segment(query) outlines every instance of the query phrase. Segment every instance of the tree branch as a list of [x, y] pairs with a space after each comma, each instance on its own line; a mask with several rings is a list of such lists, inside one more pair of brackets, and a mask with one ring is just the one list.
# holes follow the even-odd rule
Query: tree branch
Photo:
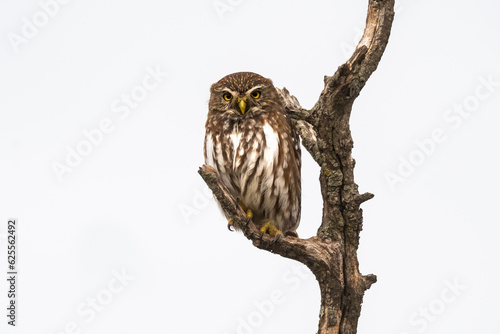
[[262, 237], [252, 222], [248, 222], [245, 214], [222, 182], [213, 168], [205, 165], [200, 168], [199, 172], [216, 197], [227, 217], [232, 219], [234, 227], [240, 230], [257, 247], [303, 263], [311, 269], [319, 282], [321, 295], [320, 317], [318, 334], [355, 334], [364, 293], [377, 280], [375, 275], [360, 275], [357, 252], [363, 221], [360, 205], [374, 196], [369, 193], [359, 194], [357, 185], [354, 181], [354, 170], [355, 162], [351, 155], [353, 146], [349, 123], [353, 103], [368, 79], [376, 69], [388, 42], [394, 14], [394, 0], [369, 0], [367, 18], [364, 33], [353, 54], [348, 61], [339, 67], [333, 76], [325, 76], [325, 86], [315, 106], [310, 111], [302, 108], [297, 99], [285, 89], [279, 91], [285, 103], [285, 110], [302, 139], [302, 143], [321, 168], [320, 181], [323, 200], [323, 218], [316, 237], [306, 239], [283, 237], [276, 241], [267, 236]]
[[250, 240], [258, 248], [272, 252], [288, 258], [296, 260], [310, 266], [316, 265], [319, 258], [322, 258], [318, 254], [322, 253], [321, 246], [318, 246], [318, 238], [314, 237], [307, 239], [303, 239], [292, 237], [285, 237], [275, 240], [267, 235], [262, 235], [252, 222], [248, 221], [244, 212], [239, 205], [237, 201], [231, 194], [225, 185], [219, 178], [217, 173], [213, 167], [204, 164], [199, 170], [199, 173], [212, 191], [220, 204], [227, 217], [232, 220], [234, 226], [237, 230], [241, 230], [246, 238]]
[[317, 134], [312, 124], [307, 121], [311, 114], [311, 112], [301, 107], [296, 97], [290, 94], [286, 88], [281, 89], [277, 88], [278, 93], [281, 95], [285, 104], [285, 111], [289, 116], [295, 128], [299, 133], [302, 140], [302, 144], [308, 151], [316, 162], [320, 164], [319, 148], [318, 147]]

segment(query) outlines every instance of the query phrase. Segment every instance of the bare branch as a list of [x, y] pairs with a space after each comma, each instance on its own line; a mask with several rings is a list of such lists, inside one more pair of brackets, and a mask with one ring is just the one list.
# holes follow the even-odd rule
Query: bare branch
[[293, 120], [307, 120], [310, 115], [310, 111], [306, 110], [307, 109], [302, 108], [297, 98], [289, 93], [289, 92], [285, 87], [282, 89], [276, 88], [276, 89], [283, 99], [285, 106], [285, 110]]
[[353, 54], [347, 62], [340, 66], [334, 75], [325, 77], [325, 87], [318, 102], [312, 110], [311, 114], [313, 115], [324, 109], [324, 104], [329, 102], [334, 105], [350, 106], [361, 90], [370, 76], [376, 69], [385, 50], [389, 38], [394, 15], [394, 0], [369, 0], [369, 5], [364, 33]]
[[290, 94], [286, 88], [281, 89], [277, 88], [278, 93], [281, 95], [285, 103], [285, 111], [289, 116], [296, 130], [299, 134], [302, 140], [302, 144], [308, 151], [316, 162], [320, 165], [320, 158], [316, 131], [314, 130], [314, 126], [307, 121], [310, 115], [310, 111], [302, 108], [296, 97]]
[[232, 219], [233, 225], [237, 230], [241, 230], [246, 238], [252, 241], [253, 245], [261, 249], [266, 250], [303, 263], [309, 266], [316, 265], [318, 261], [325, 256], [323, 248], [334, 248], [334, 246], [325, 247], [316, 236], [308, 239], [302, 239], [289, 236], [280, 238], [275, 240], [267, 235], [262, 235], [252, 222], [248, 221], [244, 212], [224, 184], [219, 178], [217, 173], [213, 167], [204, 164], [199, 170], [199, 173], [212, 191], [220, 204], [223, 211], [228, 219]]

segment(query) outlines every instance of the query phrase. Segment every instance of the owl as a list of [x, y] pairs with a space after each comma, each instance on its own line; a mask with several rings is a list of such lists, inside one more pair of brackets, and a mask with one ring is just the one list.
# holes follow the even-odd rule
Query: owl
[[285, 112], [284, 101], [270, 80], [255, 73], [247, 72], [239, 72], [227, 75], [211, 86], [211, 91], [204, 144], [204, 152], [205, 164], [212, 166], [217, 172], [221, 180], [262, 233], [278, 238], [282, 235], [298, 236], [295, 232], [299, 224], [301, 211], [301, 162], [300, 139]]

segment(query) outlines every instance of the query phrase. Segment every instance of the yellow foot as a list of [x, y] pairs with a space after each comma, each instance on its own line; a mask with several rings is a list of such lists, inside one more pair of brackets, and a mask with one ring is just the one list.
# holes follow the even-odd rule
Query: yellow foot
[[[241, 201], [242, 200], [239, 200], [239, 204], [242, 209], [246, 212], [246, 225], [247, 227], [253, 217], [253, 213], [250, 209], [246, 209], [246, 208]], [[228, 221], [228, 225], [227, 226], [230, 231], [234, 231], [234, 222], [232, 218], [231, 217]]]
[[247, 210], [246, 211], [246, 226], [248, 226], [253, 217], [253, 212], [249, 209]]
[[238, 198], [237, 200], [240, 207], [246, 212], [247, 210], [246, 206], [243, 204], [242, 200]]
[[264, 223], [260, 229], [260, 230], [263, 234], [267, 233], [268, 234], [272, 237], [275, 238], [279, 238], [282, 234], [283, 233], [279, 230], [277, 228], [272, 221], [266, 221], [268, 222]]
[[248, 226], [248, 225], [252, 219], [253, 218], [253, 214], [252, 210], [246, 207], [241, 200], [240, 198], [238, 201], [239, 205], [246, 213], [246, 226]]

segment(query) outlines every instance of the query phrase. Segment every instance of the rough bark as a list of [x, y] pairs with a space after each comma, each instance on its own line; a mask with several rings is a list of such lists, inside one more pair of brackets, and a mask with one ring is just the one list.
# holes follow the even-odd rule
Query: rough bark
[[364, 293], [377, 280], [375, 275], [362, 275], [359, 271], [357, 252], [363, 220], [360, 205], [374, 196], [369, 193], [359, 194], [357, 185], [354, 181], [354, 168], [355, 162], [351, 155], [353, 144], [349, 124], [350, 115], [353, 103], [370, 76], [377, 67], [388, 41], [394, 14], [394, 0], [369, 0], [368, 12], [364, 34], [350, 59], [338, 68], [334, 76], [325, 76], [325, 86], [315, 106], [310, 110], [303, 109], [295, 98], [286, 89], [280, 90], [286, 104], [286, 109], [300, 133], [303, 145], [321, 167], [320, 182], [323, 201], [323, 218], [316, 236], [306, 239], [290, 237], [282, 238], [275, 242], [267, 236], [261, 238], [260, 233], [252, 223], [247, 221], [245, 214], [218, 177], [214, 169], [206, 165], [202, 166], [199, 172], [220, 203], [223, 210], [233, 219], [233, 223], [257, 247], [303, 263], [313, 272], [320, 285], [321, 301], [318, 334], [356, 334]]

